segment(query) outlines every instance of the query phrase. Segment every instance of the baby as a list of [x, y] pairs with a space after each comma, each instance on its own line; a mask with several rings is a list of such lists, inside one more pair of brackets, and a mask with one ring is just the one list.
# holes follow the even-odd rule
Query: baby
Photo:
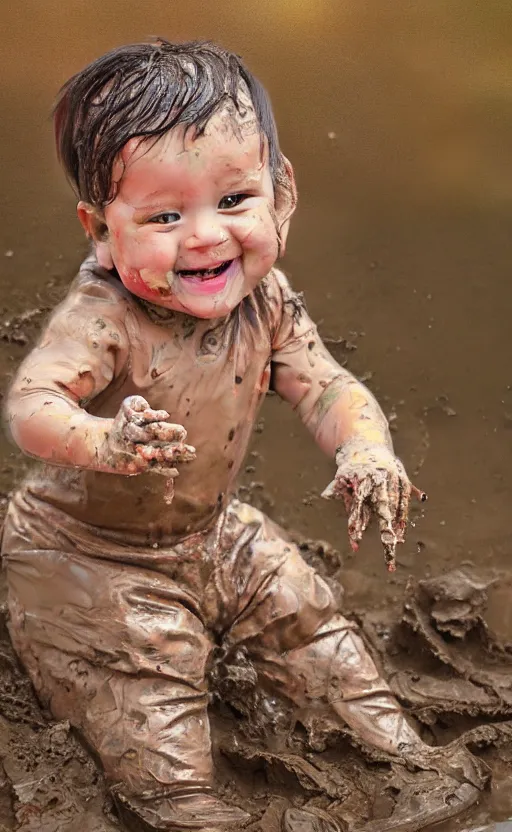
[[[215, 795], [209, 729], [207, 676], [216, 644], [232, 661], [241, 649], [256, 668], [261, 689], [284, 697], [304, 714], [324, 715], [350, 727], [362, 740], [425, 770], [443, 771], [456, 797], [448, 802], [441, 787], [435, 820], [450, 816], [476, 800], [486, 776], [467, 752], [443, 755], [421, 742], [378, 672], [353, 624], [339, 614], [327, 584], [307, 565], [283, 531], [259, 511], [233, 498], [234, 487], [261, 403], [270, 388], [290, 404], [338, 468], [324, 495], [343, 499], [349, 513], [349, 536], [356, 548], [373, 512], [377, 515], [388, 567], [393, 569], [395, 546], [403, 540], [412, 486], [393, 450], [386, 421], [372, 394], [328, 354], [303, 304], [275, 265], [284, 250], [296, 196], [292, 167], [280, 150], [271, 107], [264, 89], [237, 57], [210, 43], [156, 43], [120, 47], [94, 62], [64, 85], [54, 113], [58, 154], [78, 197], [78, 215], [93, 250], [16, 376], [5, 405], [11, 434], [24, 453], [43, 461], [11, 499], [3, 536], [12, 640], [41, 698], [57, 719], [69, 719], [99, 756], [124, 821], [134, 829], [219, 831], [243, 825], [248, 815]], [[302, 812], [300, 828], [313, 830], [315, 821]]]

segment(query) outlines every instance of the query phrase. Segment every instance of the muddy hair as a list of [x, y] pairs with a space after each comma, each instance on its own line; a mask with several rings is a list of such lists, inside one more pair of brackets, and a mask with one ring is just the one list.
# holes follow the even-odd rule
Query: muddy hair
[[181, 125], [195, 137], [201, 136], [212, 116], [229, 101], [240, 113], [246, 105], [247, 91], [251, 98], [263, 143], [267, 139], [271, 174], [276, 184], [283, 177], [283, 166], [276, 127], [268, 94], [260, 82], [248, 71], [239, 57], [210, 42], [170, 43], [162, 38], [150, 43], [137, 43], [112, 50], [72, 77], [60, 90], [53, 112], [58, 157], [79, 198], [101, 209], [116, 197], [116, 185], [112, 177], [113, 165], [123, 146], [133, 137], [158, 138], [177, 125]]

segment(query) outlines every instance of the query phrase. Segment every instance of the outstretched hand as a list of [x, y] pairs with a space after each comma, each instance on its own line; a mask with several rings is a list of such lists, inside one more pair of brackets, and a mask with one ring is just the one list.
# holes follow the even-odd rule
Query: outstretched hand
[[347, 441], [337, 450], [336, 457], [337, 471], [334, 479], [321, 495], [327, 499], [343, 499], [348, 515], [348, 527], [350, 543], [353, 550], [357, 550], [363, 534], [369, 524], [373, 513], [377, 516], [388, 571], [396, 571], [396, 545], [404, 542], [407, 524], [410, 499], [412, 494], [422, 501], [426, 500], [426, 495], [411, 484], [403, 465], [385, 445], [369, 443], [362, 438], [357, 437]]

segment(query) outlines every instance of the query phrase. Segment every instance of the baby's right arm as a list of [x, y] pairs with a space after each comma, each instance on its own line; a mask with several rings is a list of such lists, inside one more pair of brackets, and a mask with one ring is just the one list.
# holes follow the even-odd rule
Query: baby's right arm
[[128, 339], [119, 310], [124, 304], [111, 287], [98, 280], [71, 292], [52, 317], [39, 343], [22, 364], [8, 394], [6, 405], [7, 420], [14, 440], [26, 454], [58, 465], [78, 467], [110, 473], [133, 475], [150, 469], [170, 477], [176, 476], [175, 463], [193, 460], [195, 450], [185, 444], [186, 432], [182, 426], [168, 423], [169, 414], [164, 410], [153, 411], [143, 397], [133, 396], [126, 398], [115, 418], [102, 418], [89, 414], [85, 409], [85, 405], [107, 388], [128, 357]]

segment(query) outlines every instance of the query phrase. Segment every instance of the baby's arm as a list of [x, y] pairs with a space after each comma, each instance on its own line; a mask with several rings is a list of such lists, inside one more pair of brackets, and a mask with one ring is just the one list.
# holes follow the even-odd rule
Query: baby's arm
[[132, 475], [148, 469], [174, 476], [176, 462], [193, 459], [193, 449], [185, 445], [186, 432], [181, 426], [169, 424], [166, 411], [153, 411], [141, 396], [131, 396], [123, 402], [118, 414], [111, 418], [101, 418], [87, 413], [86, 406], [109, 386], [128, 358], [128, 340], [119, 309], [124, 303], [109, 286], [97, 281], [80, 290], [71, 292], [52, 317], [39, 343], [22, 364], [9, 391], [6, 404], [6, 416], [14, 440], [25, 453], [58, 465], [86, 468], [103, 472]]
[[388, 568], [393, 569], [396, 543], [403, 542], [412, 487], [402, 464], [394, 455], [388, 424], [380, 407], [370, 391], [349, 372], [338, 364], [324, 346], [300, 299], [281, 277], [281, 287], [284, 303], [281, 325], [274, 342], [272, 383], [275, 391], [284, 399], [290, 402], [323, 450], [336, 460], [337, 472], [335, 479], [324, 492], [324, 497], [342, 497], [349, 513], [349, 534], [352, 545], [356, 548], [369, 521], [372, 508], [378, 517]]
[[380, 444], [392, 451], [392, 444], [387, 422], [380, 407], [370, 391], [347, 370], [339, 365], [324, 346], [318, 334], [316, 326], [309, 316], [299, 296], [295, 294], [281, 276], [284, 304], [281, 326], [274, 343], [272, 362], [272, 385], [281, 397], [291, 403], [322, 449], [334, 459], [338, 447], [350, 439], [361, 438], [368, 442]]

